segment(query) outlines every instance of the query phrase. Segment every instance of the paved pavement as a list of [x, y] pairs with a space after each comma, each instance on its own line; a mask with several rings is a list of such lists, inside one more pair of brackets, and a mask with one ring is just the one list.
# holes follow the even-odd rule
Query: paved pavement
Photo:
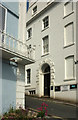
[[26, 107], [36, 109], [40, 107], [43, 101], [44, 102], [47, 104], [48, 104], [47, 111], [48, 109], [48, 115], [52, 116], [53, 117], [49, 119], [52, 120], [64, 120], [62, 119], [71, 120], [78, 120], [77, 117], [78, 119], [77, 114], [78, 107], [72, 104], [68, 104], [63, 102], [57, 101], [55, 101], [49, 98], [40, 98], [28, 96], [26, 96]]

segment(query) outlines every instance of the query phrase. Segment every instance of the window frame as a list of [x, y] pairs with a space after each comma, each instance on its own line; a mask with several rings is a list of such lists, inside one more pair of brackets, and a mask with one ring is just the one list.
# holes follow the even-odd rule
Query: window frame
[[[64, 3], [64, 17], [65, 17], [73, 13], [74, 9], [73, 4], [74, 3], [70, 0], [68, 2]], [[67, 4], [69, 4], [72, 3], [72, 11], [66, 14], [65, 12], [65, 8]]]
[[[49, 35], [46, 35], [46, 36], [42, 38], [42, 56], [49, 54]], [[44, 47], [43, 49], [44, 45], [44, 40], [47, 36], [48, 40], [47, 38], [48, 42], [48, 51], [46, 52], [44, 52]]]
[[[64, 81], [75, 80], [75, 69], [74, 60], [74, 58], [75, 60], [74, 55], [70, 55], [70, 56], [65, 57], [64, 63], [65, 69], [63, 70], [65, 70], [64, 74], [65, 72], [64, 77], [65, 78]], [[68, 58], [69, 59], [70, 58], [73, 58], [73, 77], [67, 78], [67, 75], [66, 70], [67, 70], [66, 66], [67, 62], [66, 64]]]
[[[27, 40], [31, 39], [32, 35], [32, 27], [30, 27], [27, 31]], [[29, 37], [29, 33], [30, 31], [30, 35]]]
[[[2, 30], [0, 29], [2, 31], [5, 33], [6, 33], [7, 21], [7, 9], [1, 4], [0, 3], [0, 7], [5, 10], [5, 18], [4, 25], [4, 29]], [[1, 39], [2, 43], [5, 43], [5, 36], [3, 35], [1, 35]]]
[[[50, 22], [49, 22], [49, 16], [48, 15], [42, 19], [42, 30], [44, 30], [49, 27]], [[47, 23], [46, 18], [48, 20], [48, 25], [47, 26], [45, 25], [43, 25]], [[48, 19], [47, 18], [48, 18]]]
[[[26, 85], [31, 85], [31, 69], [29, 67], [26, 71]], [[30, 70], [29, 73], [30, 71], [29, 75], [30, 74], [29, 78], [27, 75], [28, 75], [27, 71]], [[29, 82], [30, 81], [28, 84], [28, 78], [30, 79]]]
[[0, 5], [4, 10], [5, 8], [5, 24], [3, 32], [6, 32], [6, 28], [7, 20], [7, 10], [1, 3]]
[[[73, 46], [75, 42], [74, 41], [74, 22], [71, 22], [67, 24], [64, 26], [64, 48], [67, 47], [71, 46], [72, 44]], [[72, 31], [72, 39], [73, 41], [70, 43], [65, 43], [67, 42], [66, 37], [66, 27], [72, 24], [73, 25], [72, 28], [73, 26]]]
[[[32, 11], [32, 15], [36, 14], [37, 12], [37, 5], [33, 7]], [[36, 11], [34, 11], [35, 9], [36, 7]]]

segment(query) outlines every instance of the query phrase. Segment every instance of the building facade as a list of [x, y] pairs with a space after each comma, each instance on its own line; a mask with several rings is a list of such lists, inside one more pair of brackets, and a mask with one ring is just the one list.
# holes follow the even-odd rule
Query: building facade
[[78, 74], [77, 76], [78, 68], [78, 42], [78, 36], [77, 31], [78, 27], [78, 12], [77, 14], [78, 6], [78, 2], [69, 2], [71, 1], [65, 2], [51, 2], [53, 1], [45, 2], [39, 2], [38, 0], [34, 2], [29, 2], [29, 8], [27, 13], [26, 14], [26, 33], [27, 39], [26, 37], [26, 42], [30, 49], [31, 51], [31, 47], [35, 47], [35, 58], [36, 62], [32, 64], [25, 67], [25, 71], [26, 75], [25, 76], [26, 84], [25, 91], [26, 89], [26, 94], [32, 95], [36, 95], [40, 97], [44, 96], [46, 97], [50, 97], [54, 99], [58, 99], [73, 102], [77, 102], [78, 79]]
[[[26, 30], [24, 25], [23, 25], [25, 22], [26, 4], [17, 2], [1, 2], [0, 5], [0, 114], [1, 114], [9, 110], [11, 106], [12, 107], [17, 108], [20, 106], [24, 108], [25, 104], [25, 65], [29, 64], [34, 62], [34, 58], [31, 57], [31, 54], [28, 49], [28, 46], [26, 45], [25, 38], [24, 33], [25, 35], [25, 30]], [[33, 48], [32, 51], [34, 52]], [[23, 15], [22, 13], [23, 10]]]

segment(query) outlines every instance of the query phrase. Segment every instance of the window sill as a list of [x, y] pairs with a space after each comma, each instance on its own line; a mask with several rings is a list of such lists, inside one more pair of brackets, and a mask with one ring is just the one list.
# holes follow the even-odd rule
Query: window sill
[[44, 54], [40, 57], [43, 57], [50, 54], [48, 53], [50, 52]]
[[48, 1], [50, 2], [47, 2], [48, 5], [51, 1]]
[[26, 41], [30, 40], [32, 37], [29, 37]]
[[[47, 3], [47, 5], [51, 3], [51, 0], [49, 0]], [[52, 2], [53, 2], [53, 1], [52, 0]]]
[[69, 16], [75, 12], [73, 11], [63, 17], [63, 19]]
[[42, 32], [50, 27], [48, 26], [43, 29], [42, 29], [41, 33]]
[[25, 87], [30, 87], [32, 85], [30, 84], [26, 84]]
[[74, 78], [70, 78], [68, 79], [64, 79], [64, 82], [73, 81], [77, 79]]
[[35, 13], [32, 13], [32, 17], [36, 15], [37, 14], [37, 10]]
[[55, 1], [53, 0], [49, 0], [47, 3], [47, 5], [53, 3]]
[[75, 42], [64, 46], [63, 48], [66, 48], [74, 45], [75, 43]]

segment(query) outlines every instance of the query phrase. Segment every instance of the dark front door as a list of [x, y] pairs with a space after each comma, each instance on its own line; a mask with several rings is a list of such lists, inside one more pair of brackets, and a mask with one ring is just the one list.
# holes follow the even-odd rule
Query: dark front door
[[50, 72], [49, 74], [45, 74], [44, 77], [44, 96], [50, 96]]

